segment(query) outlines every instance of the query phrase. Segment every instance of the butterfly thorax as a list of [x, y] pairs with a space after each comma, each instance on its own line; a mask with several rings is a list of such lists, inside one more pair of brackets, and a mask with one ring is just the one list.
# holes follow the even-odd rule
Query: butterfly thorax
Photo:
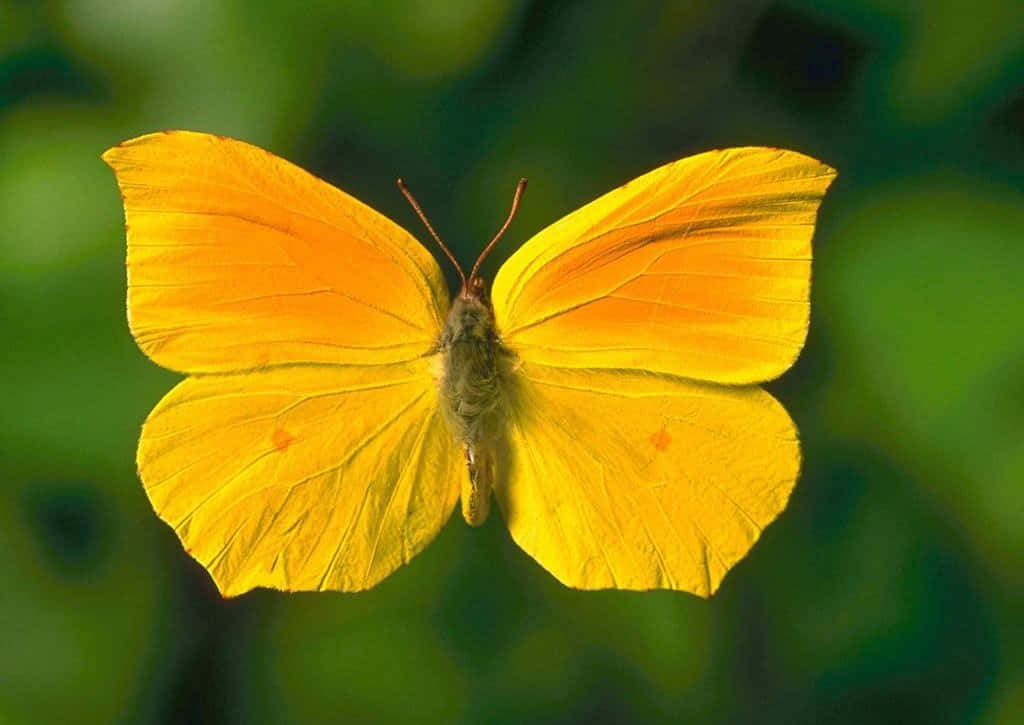
[[495, 472], [495, 443], [499, 429], [503, 378], [512, 355], [501, 343], [495, 325], [493, 311], [481, 284], [474, 284], [453, 301], [438, 345], [443, 361], [441, 388], [442, 406], [454, 436], [464, 445], [469, 474], [468, 488], [463, 487], [462, 504], [464, 518], [472, 525], [481, 524], [487, 518], [491, 485]]

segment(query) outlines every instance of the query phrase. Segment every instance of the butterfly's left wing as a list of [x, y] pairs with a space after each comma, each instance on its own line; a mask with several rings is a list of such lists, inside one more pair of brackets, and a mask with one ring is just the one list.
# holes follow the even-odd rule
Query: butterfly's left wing
[[726, 572], [747, 553], [765, 527], [784, 509], [798, 473], [800, 458], [796, 430], [782, 406], [762, 389], [710, 386], [670, 377], [625, 371], [570, 370], [523, 362], [512, 378], [507, 395], [509, 423], [501, 454], [501, 469], [495, 493], [515, 542], [564, 584], [581, 589], [613, 588], [639, 590], [662, 588], [688, 591], [706, 597], [715, 592]]
[[139, 475], [157, 514], [173, 527], [187, 549], [208, 569], [224, 594], [237, 594], [254, 587], [355, 590], [368, 588], [413, 556], [435, 536], [454, 508], [465, 466], [438, 413], [437, 386], [431, 360], [448, 304], [443, 277], [433, 257], [400, 227], [352, 197], [269, 152], [233, 139], [185, 131], [144, 135], [108, 150], [103, 157], [115, 171], [124, 199], [128, 241], [128, 319], [141, 350], [160, 365], [194, 375], [165, 395], [144, 424], [138, 448]]

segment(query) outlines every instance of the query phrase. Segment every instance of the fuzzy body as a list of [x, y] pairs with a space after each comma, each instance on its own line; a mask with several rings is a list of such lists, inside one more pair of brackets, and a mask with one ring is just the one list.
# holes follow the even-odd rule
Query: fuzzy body
[[464, 445], [469, 474], [468, 481], [463, 486], [461, 500], [464, 518], [471, 525], [481, 525], [486, 519], [489, 511], [491, 490], [496, 471], [496, 442], [500, 421], [503, 369], [511, 354], [501, 343], [496, 330], [492, 308], [479, 286], [474, 286], [454, 299], [439, 344], [443, 365], [441, 388], [444, 413], [453, 433]]

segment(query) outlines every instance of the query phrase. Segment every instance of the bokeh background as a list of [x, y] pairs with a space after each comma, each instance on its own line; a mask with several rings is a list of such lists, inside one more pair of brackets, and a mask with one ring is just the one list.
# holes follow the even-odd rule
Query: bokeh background
[[[1015, 723], [1024, 719], [1024, 25], [1020, 0], [865, 0], [553, 2], [534, 0], [403, 0], [390, 3], [264, 0], [0, 0], [0, 723], [554, 722]], [[788, 509], [709, 602], [682, 593], [582, 593], [565, 589], [516, 548], [496, 515], [479, 531], [455, 519], [418, 559], [366, 595], [289, 595], [262, 590], [227, 602], [149, 508], [133, 467], [139, 423], [176, 378], [143, 359], [124, 321], [123, 216], [114, 180], [98, 154], [125, 138], [166, 127], [204, 130], [246, 139], [305, 166], [424, 236], [393, 181], [401, 173], [462, 259], [470, 262], [503, 218], [516, 179], [532, 180], [520, 215], [488, 271], [530, 234], [604, 191], [666, 161], [713, 147], [758, 143], [793, 148], [827, 161], [841, 172], [820, 210], [810, 340], [796, 367], [770, 387], [796, 418], [804, 440], [805, 470]]]

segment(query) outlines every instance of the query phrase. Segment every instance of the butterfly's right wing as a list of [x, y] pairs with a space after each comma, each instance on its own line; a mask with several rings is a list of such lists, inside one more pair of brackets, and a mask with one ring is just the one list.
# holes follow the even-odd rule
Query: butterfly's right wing
[[803, 345], [808, 326], [812, 236], [819, 203], [836, 172], [817, 160], [792, 151], [748, 146], [709, 152], [664, 165], [591, 202], [533, 237], [502, 266], [492, 287], [495, 315], [504, 343], [520, 358], [507, 397], [509, 426], [496, 493], [515, 541], [564, 583], [580, 588], [681, 589], [707, 597], [785, 506], [798, 474], [801, 457], [795, 428], [785, 410], [763, 389], [734, 387], [775, 378], [791, 365]]
[[139, 444], [138, 465], [148, 495], [158, 515], [174, 528], [187, 550], [211, 573], [223, 595], [236, 595], [258, 586], [290, 590], [363, 590], [374, 585], [426, 546], [449, 518], [456, 504], [465, 465], [438, 407], [438, 389], [427, 370], [430, 360], [376, 366], [285, 366], [239, 375], [212, 375], [186, 379], [166, 395], [147, 418]]

